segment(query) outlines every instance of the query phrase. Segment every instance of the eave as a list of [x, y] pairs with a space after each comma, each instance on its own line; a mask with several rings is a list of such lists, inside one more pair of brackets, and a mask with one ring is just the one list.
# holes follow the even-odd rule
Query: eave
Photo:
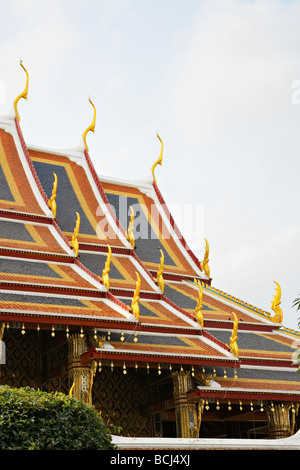
[[[238, 327], [240, 331], [244, 330], [245, 331], [271, 332], [275, 329], [279, 329], [282, 325], [281, 324], [269, 323], [270, 324], [264, 323], [258, 323], [252, 322], [254, 323], [240, 321]], [[204, 318], [204, 324], [205, 328], [213, 330], [214, 329], [228, 329], [232, 326], [232, 322], [221, 320], [208, 319]]]
[[24, 212], [17, 212], [13, 210], [0, 209], [0, 218], [6, 218], [16, 220], [20, 220], [28, 222], [29, 218], [31, 222], [41, 223], [47, 225], [52, 225], [54, 222], [54, 218], [50, 216], [40, 214], [36, 214]]
[[220, 400], [226, 399], [227, 400], [240, 400], [244, 401], [247, 400], [252, 401], [256, 400], [279, 401], [288, 401], [300, 402], [300, 392], [294, 391], [283, 391], [251, 390], [236, 390], [227, 388], [217, 389], [201, 389], [197, 388], [187, 393], [187, 402], [199, 402], [200, 399], [213, 398]]
[[0, 256], [3, 255], [9, 257], [15, 257], [23, 259], [26, 257], [27, 259], [38, 260], [53, 261], [57, 261], [65, 263], [75, 263], [76, 259], [75, 256], [64, 254], [52, 252], [41, 252], [29, 250], [11, 248], [9, 247], [0, 247]]
[[163, 354], [155, 353], [147, 351], [143, 352], [133, 351], [125, 351], [121, 350], [101, 349], [90, 348], [88, 352], [81, 356], [81, 360], [82, 364], [89, 363], [93, 360], [121, 361], [121, 362], [125, 361], [131, 363], [133, 367], [135, 363], [142, 363], [138, 366], [146, 368], [147, 364], [171, 364], [178, 367], [182, 365], [190, 366], [194, 365], [195, 366], [212, 365], [226, 367], [237, 367], [236, 360], [227, 358], [203, 356], [168, 354], [168, 353]]
[[10, 323], [21, 323], [30, 329], [36, 329], [38, 325], [43, 326], [48, 329], [53, 325], [73, 326], [87, 328], [95, 328], [108, 329], [117, 328], [125, 330], [131, 330], [134, 328], [135, 322], [124, 317], [124, 319], [118, 318], [109, 318], [84, 315], [58, 314], [47, 312], [25, 312], [0, 312], [0, 321], [4, 321]]

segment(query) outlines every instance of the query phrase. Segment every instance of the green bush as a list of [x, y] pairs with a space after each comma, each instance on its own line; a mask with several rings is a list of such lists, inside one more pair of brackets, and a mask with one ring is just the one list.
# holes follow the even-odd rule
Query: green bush
[[105, 423], [93, 406], [85, 404], [61, 393], [47, 393], [28, 388], [15, 389], [8, 386], [0, 386], [0, 450], [112, 450], [117, 448], [112, 444], [110, 432]]

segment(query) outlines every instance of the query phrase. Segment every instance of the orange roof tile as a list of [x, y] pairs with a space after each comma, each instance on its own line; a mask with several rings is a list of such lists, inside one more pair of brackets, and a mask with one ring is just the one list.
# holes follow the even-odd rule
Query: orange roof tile
[[[135, 289], [137, 277], [136, 272], [140, 272], [141, 286], [141, 291], [153, 291], [153, 283], [151, 282], [152, 278], [149, 279], [141, 265], [135, 261], [133, 257], [129, 255], [116, 254], [112, 254], [109, 276], [110, 278], [110, 289], [121, 290], [125, 289], [133, 291]], [[81, 251], [80, 254], [80, 262], [84, 265], [91, 271], [101, 277], [107, 257], [106, 253], [89, 252]]]
[[44, 253], [69, 254], [71, 248], [66, 244], [65, 240], [59, 240], [56, 230], [51, 224], [40, 224], [23, 221], [17, 221], [13, 219], [5, 218], [0, 218], [0, 249], [2, 248], [14, 250], [20, 250], [32, 252]]
[[136, 187], [101, 180], [101, 182], [108, 198], [115, 210], [122, 223], [125, 224], [125, 219], [124, 214], [121, 218], [119, 212], [122, 209], [125, 215], [129, 213], [128, 209], [130, 204], [136, 212], [136, 223], [139, 227], [136, 226], [136, 234], [135, 238], [136, 246], [136, 254], [142, 261], [150, 272], [157, 272], [159, 266], [160, 256], [159, 247], [163, 250], [165, 255], [164, 272], [164, 276], [171, 275], [187, 276], [191, 278], [199, 277], [199, 271], [195, 270], [193, 263], [189, 262], [184, 249], [180, 249], [169, 229], [159, 210], [157, 202]]
[[68, 239], [71, 240], [76, 220], [76, 211], [80, 214], [81, 220], [78, 241], [82, 244], [100, 245], [105, 246], [109, 244], [112, 246], [123, 247], [124, 244], [112, 223], [109, 222], [104, 212], [108, 212], [105, 202], [95, 188], [91, 187], [91, 178], [86, 167], [78, 164], [67, 157], [50, 153], [34, 150], [29, 150], [30, 156], [47, 196], [51, 196], [53, 180], [53, 171], [57, 174], [58, 182], [56, 203], [57, 201], [57, 217], [60, 227]]
[[39, 204], [28, 180], [28, 176], [25, 172], [24, 167], [20, 159], [13, 136], [5, 131], [4, 129], [0, 129], [0, 164], [1, 180], [0, 209], [9, 210], [19, 212], [44, 215], [44, 213]]
[[[210, 287], [203, 286], [203, 306], [204, 328], [205, 326], [205, 321], [212, 320], [227, 322], [232, 322], [233, 318], [232, 313], [236, 313], [239, 321], [247, 323], [253, 323], [262, 324], [262, 316], [249, 308], [249, 315], [247, 312], [247, 307], [242, 305], [237, 305], [237, 303], [228, 299], [230, 298], [224, 299], [213, 292]], [[187, 282], [166, 282], [166, 295], [175, 302], [182, 302], [181, 307], [192, 313], [195, 309], [198, 296], [198, 286]]]
[[22, 313], [23, 322], [32, 321], [32, 315], [43, 318], [48, 318], [48, 322], [51, 323], [52, 319], [59, 317], [67, 324], [71, 318], [81, 318], [84, 320], [92, 319], [100, 321], [109, 320], [118, 320], [127, 321], [130, 316], [126, 310], [116, 306], [114, 302], [107, 299], [90, 299], [86, 297], [56, 295], [38, 294], [23, 292], [7, 292], [2, 290], [0, 293], [0, 315], [1, 321], [5, 320], [8, 316], [17, 316]]

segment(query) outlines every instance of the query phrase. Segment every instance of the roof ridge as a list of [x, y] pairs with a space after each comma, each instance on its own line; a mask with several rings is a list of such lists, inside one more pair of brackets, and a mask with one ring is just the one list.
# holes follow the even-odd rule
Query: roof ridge
[[[205, 283], [202, 283], [202, 286], [206, 289], [220, 296], [221, 297], [231, 301], [242, 307], [247, 308], [257, 315], [262, 316], [266, 319], [270, 321], [270, 317], [267, 311], [258, 308], [249, 303], [242, 300], [223, 291]], [[283, 330], [286, 332], [300, 336], [300, 332], [297, 331], [290, 328], [288, 328], [282, 325], [279, 329], [279, 330]], [[186, 281], [188, 282], [195, 283], [192, 281]]]
[[102, 198], [114, 221], [116, 225], [122, 234], [125, 238], [126, 240], [126, 233], [124, 228], [121, 224], [119, 220], [113, 210], [106, 195], [100, 180], [87, 150], [85, 148], [84, 153], [88, 167], [91, 173], [91, 175]]

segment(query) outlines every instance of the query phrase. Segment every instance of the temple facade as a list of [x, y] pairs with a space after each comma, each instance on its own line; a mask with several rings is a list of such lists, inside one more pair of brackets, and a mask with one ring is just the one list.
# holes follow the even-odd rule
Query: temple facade
[[121, 428], [121, 434], [134, 437], [223, 438], [279, 438], [293, 436], [299, 429], [300, 378], [294, 359], [300, 339], [299, 333], [283, 326], [280, 283], [275, 282], [272, 312], [267, 312], [215, 287], [209, 264], [209, 242], [205, 240], [205, 253], [200, 261], [191, 251], [168, 209], [156, 179], [163, 157], [163, 143], [159, 136], [161, 150], [149, 177], [138, 182], [97, 175], [87, 144], [90, 132], [95, 130], [96, 110], [91, 100], [93, 116], [77, 148], [57, 150], [29, 146], [22, 132], [18, 108], [20, 100], [28, 96], [28, 73], [21, 63], [26, 73], [26, 88], [15, 100], [10, 112], [0, 118], [0, 383], [18, 387], [27, 386], [50, 392], [59, 391], [94, 405], [105, 420]]

